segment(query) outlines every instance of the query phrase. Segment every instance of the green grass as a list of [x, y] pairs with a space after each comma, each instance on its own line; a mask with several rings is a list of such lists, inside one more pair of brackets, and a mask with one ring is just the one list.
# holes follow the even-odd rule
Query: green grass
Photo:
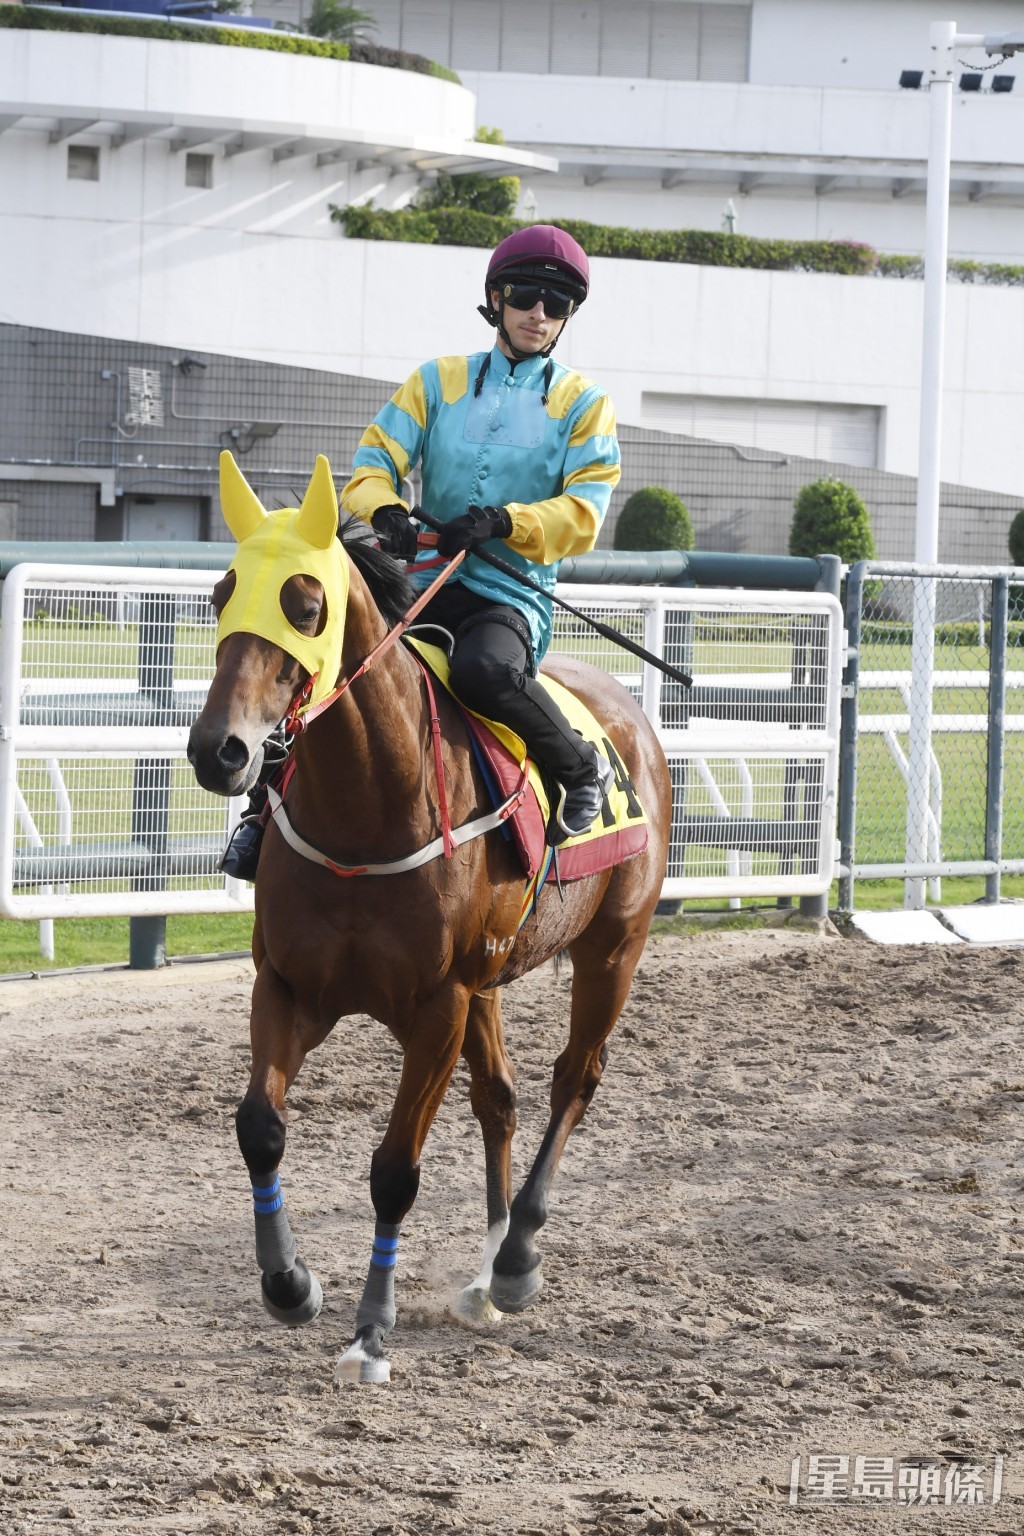
[[[83, 966], [127, 964], [129, 959], [129, 918], [91, 918], [87, 919], [58, 919], [54, 921], [54, 961], [45, 961], [40, 953], [38, 923], [25, 921], [0, 921], [0, 976]], [[253, 920], [251, 914], [197, 914], [168, 916], [166, 927], [166, 949], [168, 957], [248, 951], [251, 943]]]
[[[77, 675], [132, 679], [137, 676], [138, 629], [133, 623], [121, 629], [101, 618], [53, 616], [26, 625], [23, 672], [27, 678], [54, 676], [54, 646], [75, 649]], [[93, 965], [129, 963], [129, 919], [98, 918], [55, 921], [55, 960], [42, 960], [37, 922], [0, 921], [0, 975]], [[943, 855], [951, 859], [980, 857], [984, 845], [985, 738], [943, 734], [934, 741], [944, 780]], [[894, 862], [902, 856], [905, 790], [888, 750], [879, 738], [865, 735], [860, 741], [858, 771], [857, 862]], [[126, 839], [130, 834], [131, 766], [112, 761], [104, 766], [72, 762], [66, 765], [77, 810], [77, 830], [84, 839]], [[167, 956], [246, 951], [251, 940], [251, 915], [178, 915], [167, 919]], [[769, 631], [753, 639], [735, 638], [728, 647], [728, 671], [788, 671], [788, 635]], [[700, 931], [696, 912], [719, 911], [728, 927], [753, 927], [772, 902], [754, 898], [731, 910], [727, 901], [698, 898], [686, 903], [667, 931]], [[177, 625], [175, 675], [201, 678], [209, 669], [213, 640], [209, 626], [184, 622]], [[1016, 807], [1024, 806], [1024, 741], [1011, 736], [1007, 743], [1004, 796], [1007, 852], [1017, 851]], [[194, 788], [187, 765], [176, 760], [172, 769], [171, 836], [195, 828]], [[857, 881], [854, 902], [858, 910], [889, 910], [903, 905], [903, 881]], [[609, 645], [586, 629], [560, 618], [558, 632], [563, 649], [607, 666]], [[940, 642], [935, 653], [935, 670], [984, 671], [988, 665], [988, 648]], [[863, 671], [910, 671], [911, 647], [871, 641], [864, 646], [861, 663]], [[936, 691], [934, 707], [939, 714], [987, 713], [987, 690], [979, 681], [978, 687]], [[721, 641], [712, 623], [694, 635], [694, 673], [722, 671], [725, 662]], [[941, 898], [944, 905], [965, 904], [984, 898], [985, 882], [981, 877], [942, 880]], [[896, 689], [872, 689], [861, 697], [863, 713], [904, 714], [905, 709]], [[50, 794], [41, 764], [23, 765], [23, 789], [34, 809]], [[1007, 877], [1000, 888], [1006, 898], [1024, 899], [1024, 877]], [[221, 809], [215, 805], [201, 831], [216, 840], [222, 829]], [[642, 626], [625, 617], [610, 621], [642, 640]], [[779, 764], [759, 764], [760, 776], [779, 772]], [[838, 887], [834, 884], [828, 901], [831, 911], [838, 906]], [[615, 663], [629, 671], [635, 664], [625, 655]], [[1020, 656], [1010, 655], [1011, 669], [1020, 666]], [[1019, 707], [1011, 692], [1009, 712]]]

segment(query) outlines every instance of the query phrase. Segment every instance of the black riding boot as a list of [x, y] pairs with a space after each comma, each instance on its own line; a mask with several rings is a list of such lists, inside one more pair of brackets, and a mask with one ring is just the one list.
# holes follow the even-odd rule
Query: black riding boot
[[553, 788], [549, 836], [554, 843], [587, 832], [601, 813], [604, 798], [615, 778], [610, 762], [594, 747], [581, 737], [536, 678], [529, 626], [517, 611], [479, 597], [464, 588], [443, 589], [421, 615], [421, 622], [446, 626], [455, 636], [451, 659], [451, 681], [457, 697], [478, 713], [507, 725], [521, 737]]
[[[566, 838], [588, 832], [601, 813], [604, 800], [614, 781], [614, 772], [610, 761], [588, 743], [582, 742], [583, 748], [591, 754], [593, 760], [589, 772], [581, 771], [574, 784], [557, 783], [560, 794], [553, 811], [553, 821], [559, 832]], [[555, 836], [552, 841], [560, 840]]]
[[251, 881], [255, 880], [265, 827], [263, 815], [267, 802], [267, 785], [274, 779], [289, 754], [293, 738], [286, 736], [283, 725], [278, 726], [264, 742], [264, 760], [258, 779], [249, 793], [248, 804], [226, 847], [219, 866], [222, 872], [234, 878]]

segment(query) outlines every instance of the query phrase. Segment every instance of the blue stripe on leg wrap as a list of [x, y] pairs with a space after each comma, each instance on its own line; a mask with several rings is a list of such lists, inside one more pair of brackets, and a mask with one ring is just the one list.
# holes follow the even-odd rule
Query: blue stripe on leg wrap
[[357, 1313], [356, 1331], [368, 1325], [381, 1328], [386, 1335], [395, 1324], [394, 1277], [400, 1229], [399, 1225], [377, 1221], [366, 1283]]
[[279, 1175], [275, 1173], [271, 1183], [267, 1185], [258, 1185], [253, 1182], [252, 1191], [255, 1211], [260, 1214], [267, 1215], [272, 1214], [281, 1208], [283, 1204], [283, 1196], [281, 1190]]
[[386, 1236], [377, 1234], [374, 1238], [371, 1253], [371, 1264], [375, 1267], [381, 1269], [392, 1269], [396, 1264], [397, 1260], [398, 1236]]
[[279, 1174], [275, 1171], [272, 1175], [261, 1175], [258, 1182], [252, 1180], [257, 1261], [262, 1271], [267, 1274], [285, 1273], [291, 1270], [296, 1261], [296, 1246], [284, 1208]]

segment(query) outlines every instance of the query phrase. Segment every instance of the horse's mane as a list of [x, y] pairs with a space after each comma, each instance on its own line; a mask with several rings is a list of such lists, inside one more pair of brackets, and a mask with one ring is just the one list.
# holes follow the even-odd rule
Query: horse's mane
[[415, 591], [405, 575], [405, 566], [379, 549], [369, 536], [366, 523], [354, 516], [348, 516], [339, 528], [339, 537], [345, 550], [363, 578], [377, 607], [390, 628], [402, 619], [415, 598]]

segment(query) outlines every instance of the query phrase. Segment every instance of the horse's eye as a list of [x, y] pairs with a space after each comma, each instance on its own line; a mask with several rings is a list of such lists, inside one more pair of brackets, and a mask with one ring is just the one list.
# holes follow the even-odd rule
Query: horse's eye
[[[313, 583], [313, 577], [304, 580], [292, 579], [282, 588], [279, 599], [282, 611], [289, 625], [301, 634], [311, 635], [319, 632], [323, 616], [324, 606], [322, 590], [318, 582]], [[313, 591], [306, 585], [307, 581], [316, 586]]]

